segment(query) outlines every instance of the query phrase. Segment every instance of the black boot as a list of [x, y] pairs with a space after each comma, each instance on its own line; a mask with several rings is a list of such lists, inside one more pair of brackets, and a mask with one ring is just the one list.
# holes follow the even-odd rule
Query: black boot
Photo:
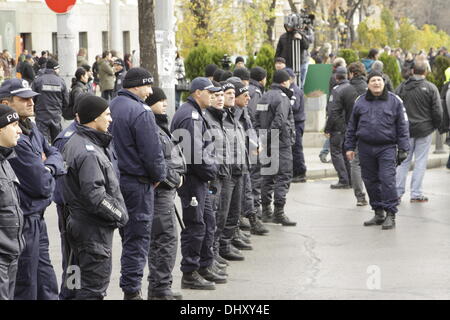
[[241, 229], [237, 228], [235, 229], [237, 230], [236, 233], [237, 237], [239, 238], [247, 244], [251, 245], [250, 235], [242, 231]]
[[228, 266], [228, 264], [226, 260], [222, 258], [219, 254], [216, 254], [214, 258], [216, 262], [220, 265], [222, 266], [220, 267], [224, 267]]
[[202, 277], [197, 271], [192, 271], [194, 272], [187, 272], [183, 273], [182, 279], [181, 282], [181, 288], [184, 289], [189, 289], [210, 290], [215, 290], [215, 283], [207, 280]]
[[227, 282], [227, 276], [216, 274], [213, 269], [210, 265], [210, 267], [200, 268], [198, 271], [198, 272], [205, 280], [210, 281], [217, 284], [222, 284]]
[[239, 228], [242, 230], [246, 231], [250, 230], [250, 225], [247, 218], [242, 216], [240, 216], [239, 221]]
[[296, 226], [297, 223], [293, 221], [289, 221], [291, 220], [285, 215], [284, 210], [284, 206], [275, 206], [273, 222], [285, 226]]
[[251, 227], [250, 232], [255, 235], [263, 235], [268, 233], [269, 231], [270, 230], [266, 229], [264, 225], [257, 219], [255, 214], [249, 216], [249, 219]]
[[124, 300], [143, 300], [142, 296], [140, 291], [131, 293], [124, 292]]
[[388, 211], [386, 218], [383, 223], [382, 226], [382, 230], [387, 230], [394, 229], [395, 227], [395, 214], [393, 213], [389, 213]]
[[365, 222], [364, 221], [364, 226], [368, 226], [381, 225], [385, 220], [384, 213], [383, 209], [377, 209], [376, 208], [374, 217], [372, 219]]
[[268, 223], [272, 222], [273, 218], [273, 211], [270, 204], [266, 205], [263, 204], [262, 207], [262, 222], [267, 223]]

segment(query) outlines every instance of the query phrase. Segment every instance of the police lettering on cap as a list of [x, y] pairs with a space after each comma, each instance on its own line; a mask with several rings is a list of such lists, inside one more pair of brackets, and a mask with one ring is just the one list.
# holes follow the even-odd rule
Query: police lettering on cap
[[211, 92], [217, 92], [222, 90], [223, 89], [219, 87], [215, 87], [211, 81], [207, 78], [203, 77], [197, 77], [191, 82], [190, 89], [191, 94], [197, 90], [207, 90]]
[[233, 83], [233, 84], [235, 88], [235, 97], [237, 97], [247, 92], [248, 92], [248, 87], [246, 86], [241, 82], [240, 82]]
[[224, 92], [226, 92], [228, 90], [233, 89], [234, 91], [235, 87], [232, 83], [226, 82], [222, 82], [221, 85]]
[[131, 88], [145, 86], [153, 84], [154, 79], [150, 72], [144, 68], [136, 67], [128, 70], [123, 81], [123, 88]]
[[19, 117], [16, 111], [12, 108], [6, 105], [0, 104], [0, 128], [2, 128], [14, 122], [19, 121]]
[[15, 79], [9, 79], [3, 82], [2, 86], [0, 88], [0, 98], [3, 98], [13, 96], [18, 96], [22, 98], [26, 98], [26, 99], [39, 95], [39, 94], [33, 91], [30, 87], [28, 81], [21, 79], [13, 78]]

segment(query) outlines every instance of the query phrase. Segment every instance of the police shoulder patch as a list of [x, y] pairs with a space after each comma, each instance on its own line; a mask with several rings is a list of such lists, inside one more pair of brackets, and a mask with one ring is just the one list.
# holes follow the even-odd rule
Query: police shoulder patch
[[151, 111], [151, 109], [148, 105], [144, 104], [141, 105], [143, 106], [145, 110]]
[[362, 94], [355, 99], [355, 103], [364, 95], [366, 94]]
[[261, 89], [255, 89], [255, 93], [256, 92], [260, 94], [261, 94], [263, 93], [259, 90]]
[[198, 111], [194, 110], [193, 110], [191, 115], [192, 119], [197, 120], [199, 120], [199, 115]]
[[89, 151], [95, 151], [95, 149], [93, 145], [87, 144], [86, 145], [86, 150]]
[[268, 111], [268, 108], [269, 104], [257, 104], [257, 106], [256, 110], [259, 111]]
[[67, 131], [64, 135], [65, 138], [68, 138], [72, 136], [74, 132], [75, 131], [69, 131], [71, 130]]
[[401, 97], [396, 94], [391, 92], [388, 93], [391, 94], [396, 98], [396, 99], [402, 103], [403, 103], [403, 100], [400, 98]]
[[281, 96], [286, 96], [284, 97], [288, 96], [283, 92], [281, 92]]

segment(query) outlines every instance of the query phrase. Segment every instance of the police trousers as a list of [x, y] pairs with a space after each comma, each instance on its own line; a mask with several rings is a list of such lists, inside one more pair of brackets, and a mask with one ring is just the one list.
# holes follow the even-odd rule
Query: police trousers
[[15, 287], [17, 270], [18, 266], [18, 256], [14, 256], [2, 254], [0, 254], [0, 300], [14, 300], [14, 291]]
[[242, 206], [243, 180], [243, 176], [233, 176], [224, 179], [221, 193], [219, 215], [221, 217], [217, 224], [217, 232], [219, 232], [220, 252], [229, 252], [231, 248], [231, 241], [233, 238], [235, 230], [238, 228], [239, 219]]
[[214, 238], [214, 232], [216, 224], [215, 217], [213, 213], [209, 191], [207, 182], [201, 180], [193, 175], [187, 175], [185, 182], [177, 191], [181, 201], [183, 213], [183, 220], [185, 228], [181, 233], [181, 251], [182, 255], [181, 268], [181, 272], [192, 272], [202, 268], [211, 266], [214, 258], [213, 248]]
[[286, 202], [286, 197], [290, 187], [293, 173], [292, 147], [286, 147], [284, 148], [279, 148], [278, 154], [272, 150], [272, 160], [271, 165], [275, 168], [276, 172], [274, 174], [262, 175], [261, 200], [262, 205], [270, 205], [272, 202], [272, 195], [273, 193], [274, 205], [278, 207], [283, 207]]
[[152, 185], [139, 182], [136, 177], [126, 176], [122, 175], [120, 181], [120, 187], [127, 209], [129, 217], [129, 221], [124, 227], [119, 229], [122, 240], [121, 273], [120, 286], [125, 293], [134, 293], [140, 291], [145, 267], [148, 261], [148, 254], [150, 245], [152, 224], [154, 213], [154, 190]]
[[368, 194], [371, 206], [373, 210], [382, 209], [390, 213], [397, 213], [398, 199], [396, 185], [396, 164], [397, 150], [396, 145], [378, 145], [380, 146], [369, 145], [359, 141], [358, 146], [362, 177]]
[[25, 248], [19, 257], [15, 291], [14, 296], [14, 300], [58, 300], [58, 288], [56, 275], [50, 260], [49, 253], [49, 242], [46, 223], [43, 217], [44, 212], [40, 212], [24, 216], [24, 222], [23, 235], [26, 243]]
[[174, 206], [174, 201], [176, 194], [176, 189], [168, 190], [160, 187], [155, 189], [154, 216], [152, 226], [151, 238], [148, 261], [149, 265], [149, 274], [148, 278], [149, 284], [149, 295], [156, 296], [168, 296], [172, 294], [171, 290], [172, 282], [172, 272], [175, 265], [178, 241], [178, 236]]
[[59, 115], [58, 118], [52, 119], [41, 119], [37, 117], [35, 120], [36, 121], [36, 125], [41, 133], [43, 134], [47, 141], [51, 144], [52, 144], [54, 139], [58, 136], [58, 134], [62, 131], [61, 118]]

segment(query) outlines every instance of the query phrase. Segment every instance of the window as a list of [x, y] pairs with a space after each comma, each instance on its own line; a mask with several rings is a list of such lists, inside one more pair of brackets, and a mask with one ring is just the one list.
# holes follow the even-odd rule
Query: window
[[130, 32], [128, 31], [123, 31], [123, 54], [125, 55], [127, 53], [131, 53], [130, 48]]
[[103, 31], [102, 34], [102, 50], [103, 52], [109, 50], [109, 38], [108, 31]]
[[[85, 48], [87, 51], [88, 45], [88, 41], [87, 32], [79, 32], [79, 48]], [[88, 53], [86, 57], [88, 60]]]
[[57, 34], [58, 33], [54, 32], [52, 34], [52, 52], [54, 55], [58, 55], [58, 49]]

